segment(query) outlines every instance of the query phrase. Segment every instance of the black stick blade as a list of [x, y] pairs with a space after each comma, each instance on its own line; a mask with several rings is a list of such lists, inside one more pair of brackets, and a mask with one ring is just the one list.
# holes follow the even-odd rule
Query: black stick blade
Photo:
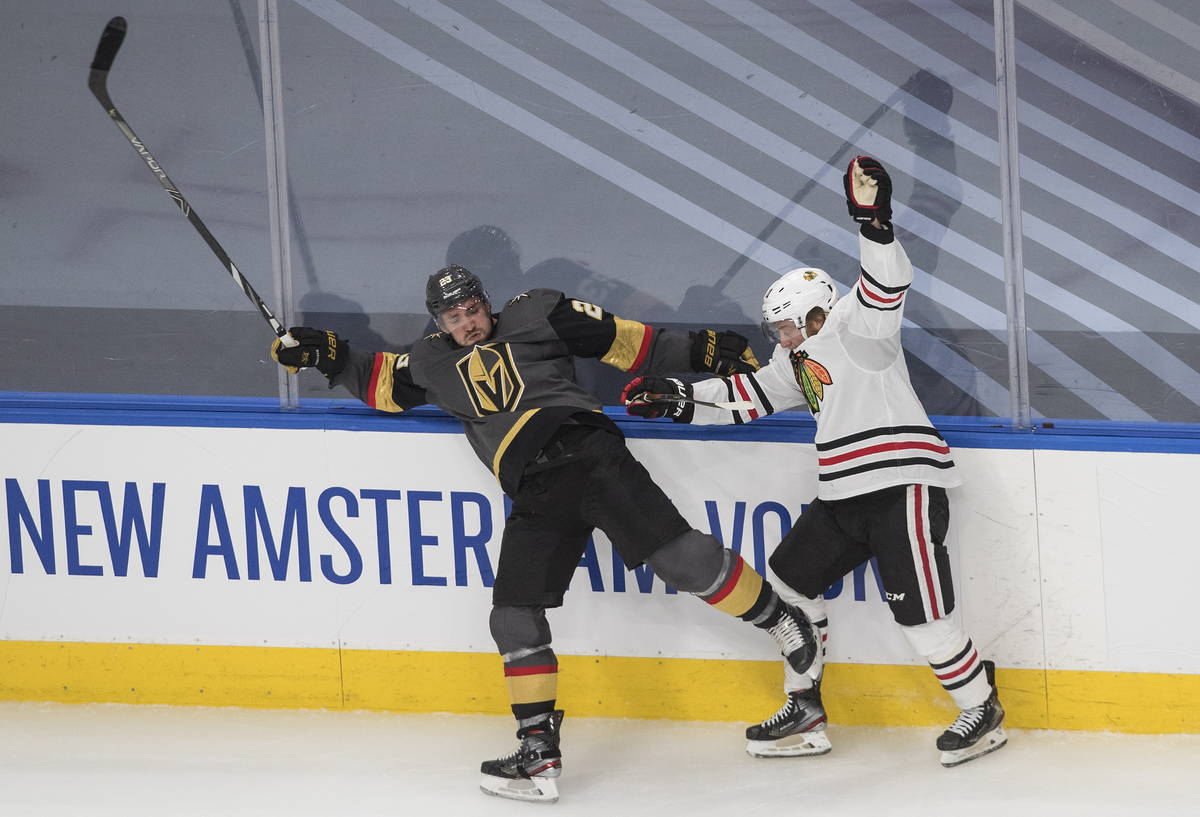
[[123, 17], [118, 16], [111, 19], [107, 24], [98, 43], [94, 59], [91, 65], [91, 71], [108, 72], [125, 37], [127, 29], [127, 23]]

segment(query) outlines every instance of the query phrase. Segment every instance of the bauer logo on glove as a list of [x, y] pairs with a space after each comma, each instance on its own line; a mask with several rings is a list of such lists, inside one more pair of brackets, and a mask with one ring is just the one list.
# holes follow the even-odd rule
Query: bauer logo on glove
[[280, 339], [275, 340], [271, 348], [271, 357], [293, 374], [304, 368], [314, 367], [328, 378], [332, 378], [344, 369], [348, 352], [348, 344], [332, 331], [315, 329], [304, 327], [293, 327], [288, 331], [298, 344], [291, 347], [284, 347]]
[[711, 329], [690, 333], [692, 344], [690, 355], [690, 364], [693, 371], [716, 374], [722, 376], [756, 371], [760, 365], [744, 336], [732, 331], [717, 332]]
[[692, 395], [691, 386], [675, 378], [657, 377], [639, 377], [627, 384], [621, 394], [621, 400], [630, 415], [652, 418], [669, 417], [676, 422], [690, 422], [694, 410], [692, 405], [686, 401], [690, 400]]

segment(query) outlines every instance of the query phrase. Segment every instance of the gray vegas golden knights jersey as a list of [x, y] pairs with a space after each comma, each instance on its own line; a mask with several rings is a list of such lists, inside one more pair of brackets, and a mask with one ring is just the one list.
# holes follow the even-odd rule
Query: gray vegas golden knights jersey
[[601, 403], [576, 383], [573, 357], [592, 357], [627, 372], [638, 374], [690, 370], [688, 333], [659, 329], [611, 315], [596, 305], [568, 298], [555, 290], [535, 289], [513, 298], [497, 316], [494, 334], [485, 342], [469, 347], [458, 346], [447, 333], [435, 333], [415, 343], [408, 354], [364, 352], [352, 349], [346, 368], [334, 381], [374, 408], [394, 413], [423, 404], [434, 404], [461, 420], [471, 445], [482, 462], [499, 480], [506, 493], [513, 494], [529, 461], [535, 457], [557, 428], [568, 420], [599, 426], [619, 434], [617, 427], [600, 411]]

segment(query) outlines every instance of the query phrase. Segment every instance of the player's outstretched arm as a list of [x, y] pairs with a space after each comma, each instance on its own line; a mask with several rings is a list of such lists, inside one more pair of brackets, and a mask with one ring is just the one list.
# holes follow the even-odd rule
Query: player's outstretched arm
[[625, 387], [620, 398], [630, 414], [649, 418], [668, 417], [677, 423], [712, 424], [739, 424], [803, 404], [803, 395], [790, 375], [791, 367], [784, 353], [756, 372], [707, 379], [694, 383], [686, 383], [676, 378], [650, 377], [636, 378]]
[[556, 335], [565, 343], [574, 356], [598, 358], [605, 363], [626, 372], [647, 375], [685, 371], [723, 375], [755, 371], [759, 366], [746, 338], [735, 332], [707, 330], [688, 332], [663, 329], [613, 315], [597, 305], [571, 298], [551, 290], [539, 290], [528, 293], [533, 298], [554, 296], [555, 300], [546, 317]]
[[425, 391], [412, 381], [408, 354], [365, 352], [351, 349], [349, 343], [331, 331], [296, 326], [288, 331], [298, 343], [293, 347], [286, 347], [277, 339], [271, 347], [271, 357], [293, 374], [305, 368], [314, 368], [326, 377], [331, 387], [341, 385], [357, 398], [374, 408], [395, 413], [427, 402]]

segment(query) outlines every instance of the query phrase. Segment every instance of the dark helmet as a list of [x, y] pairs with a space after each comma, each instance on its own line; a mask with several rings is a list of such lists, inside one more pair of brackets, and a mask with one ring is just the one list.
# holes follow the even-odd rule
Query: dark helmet
[[445, 311], [471, 298], [477, 297], [489, 305], [487, 294], [480, 279], [476, 275], [465, 268], [457, 265], [449, 265], [430, 276], [427, 283], [426, 294], [426, 305], [429, 312], [435, 320]]

